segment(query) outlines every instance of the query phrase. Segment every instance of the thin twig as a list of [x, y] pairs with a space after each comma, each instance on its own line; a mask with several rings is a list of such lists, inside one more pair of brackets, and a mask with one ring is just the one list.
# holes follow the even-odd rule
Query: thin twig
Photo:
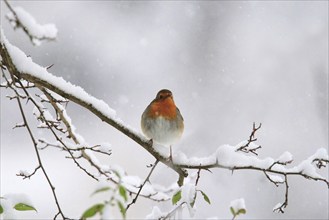
[[126, 210], [127, 211], [132, 204], [136, 203], [137, 200], [139, 195], [146, 183], [147, 182], [149, 181], [150, 177], [153, 172], [159, 161], [160, 160], [156, 160], [150, 171], [148, 175], [141, 186], [140, 186], [138, 191], [133, 200], [127, 205]]
[[187, 202], [183, 202], [181, 203], [169, 212], [168, 211], [167, 215], [164, 216], [159, 218], [159, 220], [166, 220], [170, 219], [170, 217], [174, 215], [177, 211], [179, 209]]
[[34, 137], [26, 118], [18, 93], [15, 89], [11, 87], [17, 95], [17, 101], [22, 117], [26, 128], [28, 132], [34, 146], [35, 151], [38, 161], [40, 167], [44, 175], [45, 176], [49, 186], [50, 186], [58, 211], [62, 217], [63, 219], [67, 219], [63, 213], [59, 204], [57, 196], [55, 192], [55, 188], [52, 183], [45, 169], [41, 160], [40, 154], [39, 154], [37, 146], [37, 142]]
[[200, 168], [197, 173], [197, 178], [196, 179], [195, 186], [197, 186], [200, 178], [201, 170]]
[[277, 187], [278, 187], [280, 183], [281, 184], [284, 182], [274, 181], [264, 170], [264, 173], [268, 180], [271, 182]]
[[9, 0], [4, 0], [5, 3], [8, 8], [13, 15], [14, 16], [14, 20], [13, 20], [7, 16], [7, 19], [11, 22], [15, 22], [15, 26], [14, 29], [20, 26], [30, 39], [33, 45], [34, 44], [35, 46], [36, 42], [33, 40], [43, 40], [52, 41], [56, 39], [54, 38], [53, 38], [45, 36], [40, 37], [33, 35], [30, 31], [22, 22], [18, 17], [16, 12], [11, 6], [8, 1]]
[[31, 82], [41, 87], [46, 88], [69, 100], [70, 100], [87, 109], [93, 113], [103, 121], [107, 123], [121, 132], [137, 143], [145, 149], [152, 155], [161, 162], [167, 166], [175, 171], [179, 175], [179, 179], [178, 184], [181, 185], [183, 184], [183, 179], [189, 175], [186, 170], [176, 165], [173, 161], [169, 160], [154, 149], [153, 146], [152, 141], [146, 139], [142, 136], [134, 132], [115, 119], [106, 115], [95, 106], [91, 104], [82, 98], [74, 95], [65, 91], [60, 88], [55, 84], [39, 78], [38, 77], [26, 72], [19, 72], [14, 65], [8, 52], [4, 44], [3, 43], [0, 51], [3, 58], [3, 63], [8, 67], [8, 71], [13, 75]]
[[258, 155], [258, 153], [256, 151], [262, 147], [260, 146], [259, 146], [255, 148], [248, 148], [251, 143], [257, 141], [257, 138], [255, 138], [255, 135], [257, 131], [261, 128], [262, 124], [261, 122], [257, 128], [255, 125], [255, 121], [253, 124], [253, 128], [248, 140], [246, 144], [242, 146], [235, 150], [237, 151], [241, 151], [247, 153], [252, 153], [256, 155]]
[[287, 175], [285, 175], [285, 182], [284, 180], [285, 186], [285, 199], [283, 203], [284, 204], [282, 204], [277, 208], [273, 210], [273, 212], [277, 212], [284, 213], [284, 209], [288, 206], [288, 195], [289, 187], [288, 182]]
[[30, 179], [37, 171], [38, 170], [41, 168], [40, 163], [39, 166], [37, 166], [33, 172], [31, 174], [27, 175], [22, 172], [21, 171], [18, 175], [17, 173], [16, 176], [22, 176], [23, 178], [24, 179], [29, 178]]

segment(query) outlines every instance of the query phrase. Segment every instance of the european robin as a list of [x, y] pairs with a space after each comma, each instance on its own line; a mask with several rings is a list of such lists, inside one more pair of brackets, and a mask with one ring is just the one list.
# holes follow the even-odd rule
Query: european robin
[[179, 110], [176, 106], [174, 101], [173, 96], [171, 91], [167, 89], [161, 89], [157, 94], [155, 98], [147, 107], [143, 113], [141, 119], [141, 127], [144, 134], [154, 142], [166, 146], [170, 146], [171, 151], [171, 145], [177, 141], [181, 136], [183, 132], [184, 128], [184, 121], [182, 116]]

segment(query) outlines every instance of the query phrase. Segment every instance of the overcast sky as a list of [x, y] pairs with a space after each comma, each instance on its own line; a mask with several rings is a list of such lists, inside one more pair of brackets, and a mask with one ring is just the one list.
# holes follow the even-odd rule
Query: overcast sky
[[[20, 30], [13, 30], [3, 16], [9, 11], [1, 1], [1, 25], [9, 41], [20, 48], [37, 63], [43, 66], [54, 64], [50, 72], [84, 88], [88, 93], [108, 103], [125, 123], [140, 131], [140, 117], [145, 108], [160, 89], [166, 88], [171, 90], [185, 120], [185, 131], [181, 140], [173, 148], [174, 152], [182, 151], [189, 156], [208, 156], [223, 144], [234, 145], [248, 138], [254, 122], [264, 124], [258, 134], [259, 143], [262, 147], [258, 157], [278, 157], [287, 150], [294, 155], [295, 163], [305, 159], [321, 147], [328, 149], [328, 1], [178, 1], [137, 1], [11, 1], [12, 6], [21, 6], [33, 15], [41, 24], [54, 23], [59, 31], [57, 42], [44, 43], [40, 46], [32, 46], [27, 36]], [[272, 208], [284, 199], [284, 186], [276, 187], [265, 178], [264, 174], [253, 171], [237, 171], [232, 175], [230, 171], [217, 169], [210, 173], [202, 173], [199, 187], [209, 195], [213, 205], [208, 205], [200, 199], [197, 203], [197, 218], [215, 217], [232, 218], [228, 207], [231, 200], [244, 197], [248, 213], [239, 219], [282, 219], [328, 219], [328, 190], [325, 184], [296, 177], [290, 179], [289, 204], [285, 214], [272, 213]], [[1, 89], [1, 194], [23, 192], [29, 194], [39, 213], [22, 213], [20, 217], [39, 218], [52, 218], [56, 210], [51, 193], [41, 173], [28, 180], [23, 180], [15, 175], [20, 170], [33, 170], [37, 163], [32, 144], [25, 129], [10, 129], [21, 120], [16, 102], [5, 99], [8, 91]], [[135, 143], [79, 106], [71, 103], [66, 107], [78, 131], [91, 144], [111, 142], [113, 154], [110, 158], [101, 158], [104, 164], [120, 164], [131, 175], [146, 177], [148, 170], [145, 166], [155, 161], [148, 153]], [[95, 188], [96, 183], [78, 169], [75, 164], [55, 149], [47, 149], [41, 153], [49, 174], [55, 185], [65, 212], [71, 217], [79, 217], [85, 209], [96, 202], [104, 201], [105, 197], [89, 197]], [[168, 206], [141, 199], [128, 211], [128, 217], [145, 218], [155, 204], [166, 210]], [[176, 180], [176, 175], [168, 168], [161, 166], [156, 169], [153, 182], [169, 185]], [[35, 131], [40, 137], [47, 136], [46, 131]], [[33, 113], [31, 106], [26, 106], [27, 112]], [[30, 117], [31, 124], [36, 125], [34, 118]], [[328, 175], [325, 170], [322, 175]]]

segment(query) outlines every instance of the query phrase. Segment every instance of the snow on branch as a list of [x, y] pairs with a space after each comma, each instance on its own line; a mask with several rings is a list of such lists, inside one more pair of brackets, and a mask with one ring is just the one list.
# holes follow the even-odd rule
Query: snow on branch
[[124, 125], [120, 119], [116, 117], [116, 112], [103, 101], [96, 98], [85, 92], [85, 90], [66, 81], [62, 77], [57, 77], [48, 72], [47, 68], [42, 67], [32, 61], [32, 58], [27, 56], [23, 51], [9, 43], [1, 29], [1, 44], [0, 53], [3, 58], [3, 62], [11, 74], [12, 74], [19, 79], [23, 79], [41, 87], [45, 88], [87, 109], [93, 113], [103, 121], [109, 124], [126, 135], [144, 148], [157, 159], [171, 168], [179, 174], [180, 178], [179, 177], [180, 184], [182, 184], [183, 178], [187, 176], [187, 172], [181, 168], [174, 165], [168, 158], [155, 150], [152, 146], [152, 141], [145, 138], [145, 137], [128, 126]]
[[[22, 103], [21, 99], [22, 99], [17, 90], [12, 86], [13, 84], [9, 82], [5, 75], [3, 75], [6, 80], [8, 87], [9, 88], [16, 94], [15, 98], [17, 101], [21, 115], [23, 119], [23, 123], [22, 123], [27, 130], [34, 147], [38, 162], [38, 166], [35, 169], [31, 174], [26, 171], [20, 171], [20, 173], [16, 175], [18, 176], [22, 176], [24, 180], [25, 178], [29, 178], [32, 176], [40, 169], [45, 177], [50, 188], [52, 192], [58, 211], [54, 219], [56, 219], [56, 217], [60, 215], [63, 219], [67, 219], [64, 214], [58, 200], [58, 197], [55, 191], [55, 187], [50, 179], [48, 174], [45, 169], [42, 162], [40, 154], [37, 147], [38, 143], [30, 127], [26, 117], [25, 114]], [[26, 92], [26, 90], [23, 86], [23, 84], [21, 84], [21, 86]], [[28, 94], [26, 94], [26, 99], [28, 96]], [[21, 83], [20, 80], [18, 83]]]
[[305, 177], [305, 178], [324, 182], [329, 188], [329, 183], [327, 179], [321, 176], [317, 171], [318, 165], [316, 164], [321, 163], [323, 168], [328, 162], [328, 154], [326, 149], [322, 148], [318, 149], [315, 154], [314, 154], [307, 159], [303, 161], [299, 164], [291, 168], [284, 167], [284, 166], [292, 161], [290, 159], [286, 161], [279, 160], [282, 156], [278, 159], [269, 158], [261, 159], [255, 156], [242, 153], [235, 151], [241, 146], [222, 145], [224, 146], [219, 147], [215, 153], [208, 157], [200, 158], [196, 157], [188, 158], [182, 153], [177, 156], [173, 158], [176, 165], [183, 168], [190, 169], [203, 169], [218, 168], [222, 168], [234, 171], [235, 170], [241, 170], [245, 169], [262, 171], [268, 173], [278, 174], [285, 175], [299, 175]]
[[5, 2], [10, 11], [6, 16], [6, 17], [10, 22], [14, 28], [14, 29], [18, 28], [22, 28], [24, 32], [28, 35], [31, 41], [34, 45], [40, 45], [42, 40], [45, 40], [52, 41], [56, 39], [58, 30], [54, 24], [43, 24], [45, 25], [38, 24], [34, 17], [27, 12], [27, 11], [20, 7], [11, 7], [7, 0], [5, 0]]
[[[178, 184], [180, 187], [184, 185], [184, 179], [188, 176], [187, 169], [207, 170], [215, 168], [220, 168], [233, 171], [238, 170], [252, 170], [259, 171], [264, 174], [269, 181], [276, 185], [284, 184], [286, 188], [285, 198], [284, 202], [277, 205], [273, 211], [283, 212], [288, 203], [288, 176], [301, 176], [311, 180], [324, 182], [329, 187], [328, 179], [321, 176], [317, 170], [325, 166], [329, 163], [327, 151], [323, 148], [316, 151], [316, 153], [300, 163], [290, 168], [286, 167], [293, 162], [291, 153], [286, 152], [276, 159], [268, 157], [269, 158], [259, 159], [257, 151], [262, 148], [255, 143], [257, 139], [255, 136], [261, 125], [257, 126], [254, 124], [249, 139], [235, 146], [225, 145], [218, 148], [214, 153], [207, 157], [202, 158], [196, 157], [189, 158], [181, 152], [173, 156], [172, 160], [168, 159], [168, 156], [163, 153], [157, 151], [154, 147], [151, 140], [146, 139], [145, 137], [123, 123], [116, 115], [115, 111], [111, 108], [103, 101], [96, 98], [87, 93], [80, 87], [74, 85], [60, 77], [57, 77], [48, 72], [48, 68], [43, 67], [33, 62], [31, 57], [26, 56], [20, 49], [12, 45], [6, 38], [1, 29], [0, 44], [1, 42], [0, 53], [2, 58], [1, 63], [1, 67], [9, 72], [15, 84], [17, 80], [24, 90], [21, 80], [25, 80], [41, 90], [46, 97], [40, 96], [45, 102], [49, 102], [53, 107], [57, 113], [57, 119], [61, 119], [67, 129], [63, 131], [68, 133], [75, 143], [76, 147], [81, 149], [81, 155], [77, 156], [72, 153], [75, 150], [57, 136], [56, 137], [60, 147], [66, 150], [79, 167], [92, 177], [99, 180], [99, 178], [90, 173], [79, 165], [76, 160], [80, 157], [87, 159], [93, 167], [97, 169], [98, 173], [117, 183], [123, 180], [114, 178], [110, 168], [102, 165], [92, 153], [95, 148], [88, 146], [76, 132], [64, 108], [59, 104], [59, 100], [64, 103], [68, 100], [72, 101], [90, 111], [102, 120], [115, 128], [133, 140], [154, 156], [156, 160], [166, 165], [174, 170], [179, 176]], [[136, 201], [139, 195], [151, 198], [153, 194], [145, 195], [145, 188], [149, 187], [148, 180], [153, 170], [152, 168], [149, 174], [144, 182], [134, 186], [127, 184], [125, 186], [129, 191], [137, 195], [132, 202], [128, 204], [128, 208]], [[39, 106], [37, 116], [43, 118], [45, 122], [49, 124], [53, 118], [47, 116], [41, 104], [35, 102], [35, 106]], [[57, 124], [46, 125], [51, 128], [56, 128]], [[28, 94], [22, 94], [24, 95], [33, 101]], [[29, 176], [23, 172], [22, 176]], [[52, 144], [44, 142], [49, 146]], [[13, 83], [8, 81], [8, 84]]]
[[[70, 156], [68, 158], [73, 159], [74, 163], [84, 172], [95, 180], [100, 181], [104, 179], [115, 186], [119, 186], [130, 194], [136, 194], [136, 198], [132, 201], [136, 201], [138, 196], [141, 196], [156, 201], [165, 201], [171, 198], [166, 194], [171, 193], [172, 189], [164, 189], [146, 181], [142, 185], [139, 178], [127, 175], [121, 168], [117, 168], [102, 164], [92, 152], [101, 153], [110, 156], [109, 144], [103, 144], [90, 147], [84, 140], [75, 130], [71, 120], [60, 102], [64, 101], [61, 97], [43, 88], [38, 88], [45, 94], [36, 96], [41, 99], [41, 102], [31, 96], [28, 90], [24, 87], [20, 80], [16, 82], [20, 84], [19, 88], [16, 87], [16, 83], [13, 83], [14, 80], [9, 80], [4, 73], [3, 69], [1, 69], [3, 76], [6, 81], [7, 82], [2, 84], [7, 88], [11, 89], [16, 95], [11, 98], [18, 101], [24, 123], [14, 127], [25, 127], [29, 133], [39, 160], [39, 163], [32, 173], [24, 170], [19, 171], [17, 175], [23, 177], [23, 179], [30, 178], [41, 169], [48, 181], [58, 208], [58, 211], [55, 218], [59, 215], [63, 217], [63, 219], [67, 219], [61, 209], [55, 192], [55, 188], [52, 184], [45, 169], [44, 168], [39, 155], [39, 150], [42, 150], [48, 147], [57, 147], [64, 151], [68, 152]], [[36, 117], [43, 125], [38, 128], [45, 128], [50, 130], [57, 142], [53, 143], [49, 143], [47, 140], [41, 139], [37, 140], [32, 131], [26, 117], [21, 103], [21, 99], [25, 99], [29, 102], [32, 102], [34, 106], [33, 112]], [[77, 160], [81, 158], [86, 159], [99, 173], [93, 174], [81, 165]], [[48, 108], [40, 103], [45, 102], [52, 105], [56, 111], [57, 115], [56, 121], [47, 109]], [[74, 144], [64, 141], [65, 137], [61, 135], [70, 134], [66, 138], [73, 140]], [[20, 97], [23, 95], [18, 95], [18, 89], [24, 90], [24, 98]], [[155, 163], [149, 175], [150, 176], [155, 167]], [[66, 127], [61, 127], [61, 121]], [[39, 147], [40, 144], [46, 146], [42, 147]], [[77, 151], [80, 155], [75, 155]]]

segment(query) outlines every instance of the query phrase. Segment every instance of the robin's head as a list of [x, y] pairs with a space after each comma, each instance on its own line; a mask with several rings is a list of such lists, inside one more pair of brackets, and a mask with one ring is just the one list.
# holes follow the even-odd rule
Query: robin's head
[[167, 99], [168, 98], [174, 99], [173, 98], [173, 96], [171, 91], [167, 89], [163, 89], [161, 90], [157, 93], [155, 100], [156, 99], [158, 101], [162, 101]]

